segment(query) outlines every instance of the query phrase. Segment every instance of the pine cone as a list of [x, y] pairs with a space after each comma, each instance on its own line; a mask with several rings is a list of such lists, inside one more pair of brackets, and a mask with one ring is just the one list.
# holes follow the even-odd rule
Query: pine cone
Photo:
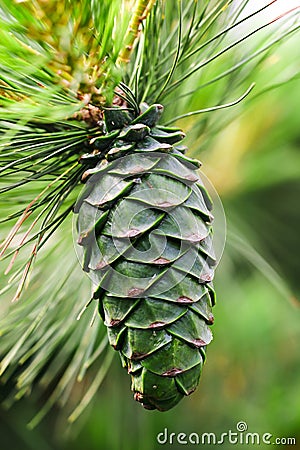
[[123, 365], [131, 375], [134, 398], [146, 408], [165, 411], [176, 405], [183, 396], [192, 393], [198, 385], [207, 346], [213, 338], [209, 325], [213, 323], [211, 309], [215, 301], [212, 282], [215, 259], [212, 247], [212, 203], [197, 173], [200, 163], [184, 155], [185, 148], [176, 144], [185, 136], [179, 129], [162, 127], [156, 124], [164, 108], [160, 105], [153, 105], [140, 114], [134, 114], [125, 109], [113, 108], [105, 111], [104, 134], [91, 142], [93, 153], [84, 156], [81, 162], [90, 166], [84, 176], [86, 186], [75, 207], [79, 237], [78, 242], [84, 250], [83, 267], [91, 276], [97, 287], [93, 297], [99, 301], [99, 312], [107, 327], [110, 344], [119, 351]]

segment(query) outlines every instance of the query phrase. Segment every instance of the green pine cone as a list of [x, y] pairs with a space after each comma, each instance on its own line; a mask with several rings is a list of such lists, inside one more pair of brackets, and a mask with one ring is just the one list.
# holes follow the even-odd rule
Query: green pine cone
[[214, 292], [211, 283], [215, 259], [212, 248], [211, 201], [197, 174], [200, 163], [185, 156], [183, 147], [176, 145], [185, 136], [180, 130], [158, 126], [157, 122], [163, 110], [162, 105], [153, 105], [142, 113], [133, 115], [124, 109], [110, 109], [105, 112], [104, 134], [91, 142], [93, 153], [83, 156], [81, 162], [90, 165], [84, 176], [86, 187], [75, 207], [79, 237], [78, 243], [83, 247], [83, 267], [91, 276], [97, 287], [93, 297], [99, 301], [99, 312], [107, 327], [110, 344], [119, 351], [123, 365], [131, 375], [134, 398], [146, 408], [165, 411], [176, 405], [184, 395], [192, 393], [198, 385], [207, 346], [213, 338], [209, 325], [213, 324], [211, 309], [214, 304]]

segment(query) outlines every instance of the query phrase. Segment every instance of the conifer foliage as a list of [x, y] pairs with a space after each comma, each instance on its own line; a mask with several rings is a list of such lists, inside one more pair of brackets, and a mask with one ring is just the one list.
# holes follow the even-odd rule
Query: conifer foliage
[[[113, 353], [107, 346], [106, 330], [97, 314], [98, 310], [106, 326], [110, 344], [119, 351], [123, 365], [131, 375], [133, 395], [145, 408], [167, 410], [197, 387], [207, 346], [211, 340], [212, 308], [215, 302], [212, 280], [216, 262], [212, 242], [213, 205], [199, 177], [199, 162], [189, 157], [181, 143], [184, 135], [180, 128], [169, 126], [183, 123], [189, 135], [207, 146], [212, 138], [240, 110], [238, 105], [252, 90], [254, 81], [270, 52], [298, 30], [299, 6], [271, 20], [258, 20], [280, 0], [268, 1], [252, 12], [247, 12], [249, 1], [115, 0], [35, 1], [1, 0], [0, 5], [0, 190], [1, 271], [1, 295], [4, 299], [0, 313], [0, 375], [8, 388], [7, 405], [29, 393], [38, 384], [50, 390], [48, 401], [32, 423], [36, 424], [55, 403], [66, 404], [75, 383], [86, 377], [88, 387], [69, 419], [73, 422], [92, 399], [109, 368]], [[83, 270], [89, 273], [94, 288], [91, 296], [89, 278], [83, 275], [76, 260], [71, 234], [73, 211], [76, 218], [76, 245], [81, 249]], [[214, 120], [210, 112], [230, 107], [231, 113]]]

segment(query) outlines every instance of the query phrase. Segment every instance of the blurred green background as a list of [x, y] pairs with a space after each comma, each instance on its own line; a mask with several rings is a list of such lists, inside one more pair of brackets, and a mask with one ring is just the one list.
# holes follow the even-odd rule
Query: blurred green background
[[[9, 409], [0, 410], [0, 450], [144, 450], [197, 448], [197, 445], [157, 444], [156, 436], [166, 428], [171, 433], [214, 432], [217, 436], [229, 430], [236, 431], [236, 425], [240, 420], [247, 423], [249, 432], [271, 433], [273, 438], [294, 437], [298, 443], [289, 447], [300, 450], [300, 325], [300, 257], [300, 154], [299, 150], [300, 140], [300, 82], [298, 78], [255, 99], [248, 98], [236, 108], [225, 128], [206, 141], [196, 140], [198, 129], [191, 118], [180, 124], [190, 132], [187, 141], [191, 154], [202, 160], [204, 170], [220, 194], [228, 222], [228, 238], [224, 254], [216, 275], [215, 284], [218, 295], [215, 311], [214, 340], [209, 348], [207, 361], [198, 390], [190, 397], [185, 399], [173, 410], [164, 413], [146, 411], [132, 399], [129, 377], [119, 364], [119, 358], [116, 353], [109, 373], [92, 403], [75, 424], [67, 425], [68, 410], [53, 409], [38, 427], [30, 432], [26, 426], [48, 395], [41, 396], [37, 388], [29, 398], [16, 403]], [[292, 61], [299, 35], [274, 56], [281, 61], [275, 68], [279, 74], [286, 61]], [[266, 66], [265, 71], [257, 75], [258, 91], [266, 84], [273, 69]], [[226, 110], [214, 113], [214, 125], [227, 116]], [[221, 446], [225, 449], [233, 447], [226, 443]], [[207, 93], [208, 104], [214, 98]], [[198, 445], [210, 449], [212, 445]], [[276, 448], [289, 448], [277, 444]], [[259, 448], [269, 448], [263, 443]]]

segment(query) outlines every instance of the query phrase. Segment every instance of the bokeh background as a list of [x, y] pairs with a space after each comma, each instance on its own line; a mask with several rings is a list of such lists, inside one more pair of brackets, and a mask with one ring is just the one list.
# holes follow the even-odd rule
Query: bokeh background
[[[203, 170], [217, 189], [223, 204], [227, 220], [227, 241], [223, 257], [217, 271], [215, 285], [218, 295], [215, 309], [214, 340], [209, 348], [207, 361], [198, 390], [190, 397], [185, 399], [173, 410], [163, 413], [143, 410], [131, 397], [129, 377], [119, 364], [119, 356], [115, 354], [109, 371], [91, 404], [74, 425], [67, 423], [68, 411], [54, 406], [39, 426], [30, 431], [26, 426], [48, 395], [47, 391], [34, 390], [30, 396], [0, 410], [0, 450], [156, 450], [160, 448], [176, 449], [183, 448], [179, 443], [158, 445], [156, 436], [167, 427], [169, 433], [197, 433], [214, 432], [217, 436], [229, 430], [235, 431], [237, 422], [246, 421], [249, 432], [270, 433], [275, 437], [295, 437], [298, 443], [289, 448], [300, 448], [300, 308], [300, 204], [300, 80], [296, 75], [299, 62], [299, 34], [271, 54], [253, 77], [257, 85], [252, 95], [228, 113], [226, 109], [204, 116], [202, 121], [190, 118], [179, 123], [188, 133], [187, 141], [191, 155], [203, 161]], [[190, 105], [191, 109], [212, 104], [217, 95], [213, 87], [194, 95]], [[74, 405], [78, 393], [85, 387], [80, 384], [73, 392]], [[228, 62], [220, 60], [213, 71]], [[269, 91], [259, 95], [264, 86], [270, 86]], [[6, 386], [1, 386], [1, 396], [5, 397]], [[227, 443], [221, 445], [225, 449], [232, 447]], [[184, 448], [198, 448], [195, 444]], [[277, 448], [290, 447], [278, 444]], [[47, 278], [47, 271], [40, 276]], [[200, 448], [212, 448], [211, 444]], [[258, 448], [268, 448], [263, 444]]]

